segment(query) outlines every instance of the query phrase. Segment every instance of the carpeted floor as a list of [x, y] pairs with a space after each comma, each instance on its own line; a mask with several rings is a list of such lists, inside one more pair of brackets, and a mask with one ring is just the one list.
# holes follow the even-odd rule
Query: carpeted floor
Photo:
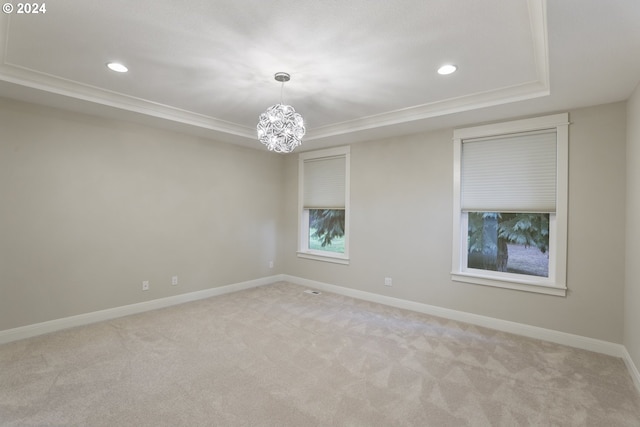
[[621, 359], [327, 293], [313, 296], [294, 284], [276, 284], [41, 336], [0, 346], [0, 426], [470, 426], [640, 426], [640, 398]]

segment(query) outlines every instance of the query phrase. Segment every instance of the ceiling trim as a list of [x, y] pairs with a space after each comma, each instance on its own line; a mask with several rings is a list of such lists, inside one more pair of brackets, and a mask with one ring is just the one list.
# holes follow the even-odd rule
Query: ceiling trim
[[393, 125], [451, 114], [546, 96], [550, 95], [549, 70], [549, 60], [546, 0], [527, 0], [529, 13], [529, 19], [533, 43], [533, 51], [536, 68], [536, 80], [521, 84], [444, 100], [403, 109], [313, 129], [308, 131], [305, 140], [320, 139], [352, 132]]
[[255, 129], [249, 128], [201, 114], [173, 107], [163, 104], [114, 92], [49, 75], [9, 64], [4, 63], [0, 68], [0, 79], [9, 83], [17, 84], [31, 88], [108, 106], [146, 115], [234, 135], [255, 138]]
[[0, 80], [10, 83], [90, 102], [180, 123], [242, 137], [255, 138], [255, 129], [249, 128], [201, 114], [185, 110], [140, 98], [130, 96], [40, 72], [16, 65], [7, 61], [6, 57], [9, 40], [9, 15], [0, 16], [0, 34], [4, 34], [4, 42], [0, 44], [0, 57], [3, 61], [0, 65]]
[[[533, 45], [536, 70], [536, 80], [512, 86], [411, 107], [308, 130], [305, 140], [312, 140], [347, 134], [353, 132], [394, 125], [461, 112], [540, 97], [549, 95], [549, 60], [546, 11], [546, 0], [527, 0]], [[255, 128], [250, 128], [201, 114], [130, 96], [50, 75], [9, 63], [6, 58], [10, 20], [8, 15], [0, 16], [0, 34], [4, 35], [4, 42], [0, 43], [0, 80], [31, 88], [145, 115], [253, 140], [257, 137]]]
[[534, 55], [536, 66], [536, 75], [539, 82], [548, 90], [550, 85], [549, 78], [549, 51], [548, 40], [547, 17], [547, 5], [546, 0], [528, 0], [528, 5], [531, 29], [531, 33], [533, 38], [534, 48]]
[[549, 87], [539, 81], [535, 81], [523, 84], [441, 101], [389, 112], [310, 130], [305, 137], [306, 140], [320, 139], [352, 132], [394, 125], [477, 109], [536, 98], [549, 95]]

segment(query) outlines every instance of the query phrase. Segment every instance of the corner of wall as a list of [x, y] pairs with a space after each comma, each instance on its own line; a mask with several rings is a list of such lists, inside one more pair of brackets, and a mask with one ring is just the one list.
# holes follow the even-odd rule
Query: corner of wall
[[624, 322], [623, 343], [628, 353], [625, 362], [634, 376], [634, 381], [640, 391], [640, 374], [637, 369], [640, 364], [640, 268], [636, 261], [640, 255], [640, 250], [636, 243], [640, 237], [640, 225], [637, 220], [637, 213], [640, 208], [640, 172], [637, 167], [640, 156], [640, 81], [627, 103], [626, 183], [626, 212], [625, 229], [626, 233], [625, 254]]

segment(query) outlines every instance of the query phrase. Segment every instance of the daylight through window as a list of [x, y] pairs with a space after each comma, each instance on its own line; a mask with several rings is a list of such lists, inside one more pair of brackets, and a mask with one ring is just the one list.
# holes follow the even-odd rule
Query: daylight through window
[[348, 263], [349, 177], [349, 146], [313, 152], [301, 153], [299, 159], [299, 231], [299, 241], [298, 256], [307, 258], [340, 263]]
[[558, 115], [458, 130], [454, 131], [455, 152], [454, 173], [454, 232], [452, 280], [558, 295], [566, 295], [566, 236], [567, 224], [568, 114]]

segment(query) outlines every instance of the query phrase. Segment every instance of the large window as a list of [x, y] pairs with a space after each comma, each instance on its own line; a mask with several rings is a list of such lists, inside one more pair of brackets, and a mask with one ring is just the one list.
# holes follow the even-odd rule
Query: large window
[[560, 115], [454, 130], [454, 233], [452, 267], [452, 280], [564, 296], [566, 291], [567, 188], [568, 170], [568, 114]]
[[303, 153], [299, 155], [299, 239], [298, 256], [308, 258], [346, 264], [349, 260], [348, 250], [349, 232], [349, 170], [350, 150], [348, 146], [330, 149]]

